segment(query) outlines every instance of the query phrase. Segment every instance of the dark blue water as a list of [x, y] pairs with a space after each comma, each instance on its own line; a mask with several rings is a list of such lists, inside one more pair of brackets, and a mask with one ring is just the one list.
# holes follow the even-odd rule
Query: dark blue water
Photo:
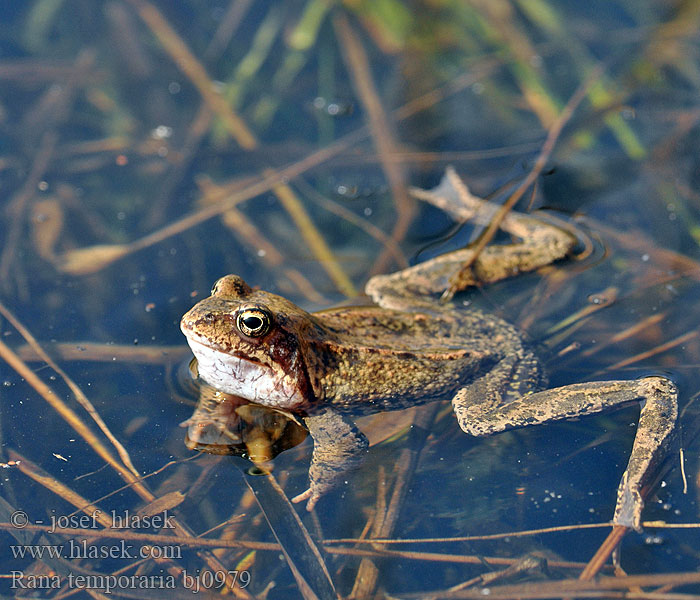
[[[240, 475], [241, 459], [196, 456], [184, 446], [181, 423], [191, 415], [196, 400], [184, 373], [189, 356], [178, 326], [180, 317], [226, 272], [288, 297], [310, 311], [345, 300], [344, 285], [269, 187], [240, 206], [241, 213], [162, 231], [215, 200], [215, 186], [257, 183], [265, 169], [282, 169], [352, 135], [353, 141], [291, 177], [288, 182], [343, 276], [360, 291], [384, 247], [372, 227], [390, 235], [398, 220], [387, 170], [394, 163], [404, 184], [432, 188], [451, 163], [477, 193], [501, 201], [530, 171], [548, 130], [565, 104], [596, 66], [604, 71], [566, 125], [546, 166], [520, 208], [543, 207], [584, 229], [593, 240], [592, 256], [474, 291], [460, 298], [520, 325], [542, 354], [552, 385], [663, 374], [680, 384], [686, 491], [676, 454], [662, 484], [649, 495], [644, 521], [698, 523], [697, 396], [700, 211], [697, 156], [698, 89], [695, 15], [684, 3], [630, 2], [510, 2], [485, 4], [399, 2], [353, 3], [325, 12], [319, 2], [100, 3], [35, 1], [0, 5], [0, 300], [79, 386], [144, 477], [147, 491], [135, 492], [17, 370], [2, 360], [2, 461], [22, 460], [1, 473], [0, 496], [8, 503], [2, 521], [14, 510], [45, 524], [91, 502], [106, 514], [134, 513], [153, 497], [180, 491], [185, 500], [170, 512], [196, 535], [231, 519], [232, 538], [273, 543], [273, 536]], [[463, 435], [445, 403], [423, 441], [390, 537], [424, 539], [494, 534], [609, 521], [635, 430], [637, 409], [475, 440]], [[486, 563], [436, 562], [426, 556], [382, 558], [377, 588], [393, 595], [449, 588], [488, 570], [488, 557], [512, 558], [538, 551], [552, 561], [587, 563], [609, 530], [600, 528], [483, 541], [415, 542], [401, 549], [487, 558]], [[385, 442], [372, 447], [364, 467], [318, 504], [318, 524], [298, 509], [307, 528], [328, 539], [358, 537], [375, 509], [379, 478], [386, 477], [388, 494], [410, 441], [403, 427], [380, 421], [371, 425]], [[700, 549], [694, 529], [649, 529], [624, 539], [621, 565], [631, 574], [697, 571]], [[479, 232], [468, 226], [459, 229], [435, 209], [421, 207], [398, 243], [407, 261], [417, 261], [469, 242]], [[279, 550], [235, 550], [221, 556], [220, 566], [249, 574], [248, 590], [259, 595], [274, 580], [270, 598], [297, 598], [300, 593]], [[94, 432], [100, 431], [63, 379], [26, 348], [21, 333], [3, 318], [2, 340]], [[348, 42], [340, 42], [343, 15], [366, 56], [386, 133], [370, 127], [371, 115], [345, 60]], [[136, 573], [136, 558], [113, 555], [45, 562], [67, 590], [69, 573]], [[273, 471], [289, 498], [304, 490], [312, 447], [309, 441], [276, 457]], [[11, 544], [67, 543], [67, 538], [9, 528], [3, 535], [2, 573], [32, 574], [33, 560], [12, 555]], [[161, 230], [162, 234], [110, 263], [88, 254], [91, 273], [76, 273], [66, 266], [75, 249], [129, 244]], [[198, 77], [220, 93], [256, 139], [248, 145], [205, 105]], [[169, 563], [145, 563], [143, 574], [199, 573], [206, 565], [194, 549], [185, 549]], [[327, 554], [328, 570], [340, 593], [349, 595], [361, 558]], [[184, 46], [163, 47], [165, 28], [172, 28]], [[581, 569], [551, 568], [553, 577], [576, 578]], [[404, 106], [437, 89], [439, 93], [411, 111]], [[171, 593], [155, 580], [148, 597]], [[119, 536], [94, 542], [99, 549], [119, 543]], [[118, 455], [103, 433], [95, 434], [111, 455]], [[399, 268], [391, 258], [381, 266], [385, 271]], [[139, 524], [132, 534], [155, 533]]]

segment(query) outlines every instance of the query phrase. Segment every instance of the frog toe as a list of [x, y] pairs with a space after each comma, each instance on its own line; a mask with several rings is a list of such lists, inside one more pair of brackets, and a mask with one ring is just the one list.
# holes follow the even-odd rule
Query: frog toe
[[315, 491], [310, 487], [300, 494], [290, 500], [294, 503], [299, 503], [308, 500], [306, 507], [307, 511], [311, 512], [322, 495]]
[[294, 503], [299, 503], [310, 498], [312, 494], [312, 492], [311, 488], [307, 488], [305, 491], [290, 500]]

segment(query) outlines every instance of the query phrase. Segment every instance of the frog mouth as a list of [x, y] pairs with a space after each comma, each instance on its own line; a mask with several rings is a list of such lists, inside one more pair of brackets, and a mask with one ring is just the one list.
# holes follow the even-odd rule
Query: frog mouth
[[198, 362], [198, 370], [200, 378], [219, 391], [239, 396], [247, 400], [266, 406], [288, 409], [295, 409], [306, 403], [294, 379], [279, 369], [275, 369], [242, 355], [224, 352], [189, 337], [187, 341]]

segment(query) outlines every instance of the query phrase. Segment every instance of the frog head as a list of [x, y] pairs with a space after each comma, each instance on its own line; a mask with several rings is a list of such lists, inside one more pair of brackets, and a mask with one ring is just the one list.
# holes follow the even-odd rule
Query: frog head
[[237, 275], [226, 275], [214, 284], [210, 297], [203, 299], [182, 317], [180, 326], [198, 362], [199, 377], [216, 389], [264, 405], [287, 409], [302, 409], [314, 400], [314, 393], [310, 384], [306, 365], [304, 340], [319, 326], [311, 315], [284, 298], [261, 290], [253, 290]]

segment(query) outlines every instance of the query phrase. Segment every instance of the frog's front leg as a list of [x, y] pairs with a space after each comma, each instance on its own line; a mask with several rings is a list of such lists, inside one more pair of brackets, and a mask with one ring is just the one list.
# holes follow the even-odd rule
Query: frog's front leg
[[[501, 228], [519, 240], [509, 244], [491, 244], [482, 251], [470, 269], [463, 274], [457, 284], [457, 290], [462, 290], [474, 285], [493, 282], [541, 267], [566, 256], [577, 242], [573, 235], [557, 226], [523, 213], [512, 211], [501, 222]], [[446, 253], [428, 261], [392, 274], [375, 276], [368, 281], [364, 291], [378, 304], [386, 308], [404, 309], [408, 306], [430, 308], [428, 302], [420, 300], [425, 298], [434, 303], [431, 296], [442, 293], [451, 285], [452, 279], [460, 273], [463, 265], [472, 260], [474, 252], [470, 247]], [[499, 209], [498, 205], [474, 196], [450, 167], [437, 189], [429, 190], [411, 189], [412, 195], [445, 211], [459, 221], [471, 221], [477, 224], [487, 225]]]
[[597, 413], [636, 401], [642, 405], [638, 427], [629, 461], [619, 487], [613, 522], [618, 525], [640, 529], [643, 501], [640, 490], [653, 479], [655, 468], [664, 458], [670, 444], [678, 412], [676, 386], [664, 377], [647, 377], [640, 380], [579, 383], [529, 394], [502, 405], [495, 401], [489, 401], [479, 394], [479, 386], [466, 388], [459, 391], [452, 401], [460, 426], [466, 433], [478, 436], [488, 435], [506, 430]]
[[313, 440], [314, 445], [312, 459], [309, 471], [309, 489], [291, 500], [296, 503], [308, 499], [306, 509], [311, 511], [321, 496], [337, 485], [342, 477], [349, 471], [358, 468], [365, 458], [369, 444], [367, 439], [353, 422], [331, 408], [325, 408], [303, 419]]

